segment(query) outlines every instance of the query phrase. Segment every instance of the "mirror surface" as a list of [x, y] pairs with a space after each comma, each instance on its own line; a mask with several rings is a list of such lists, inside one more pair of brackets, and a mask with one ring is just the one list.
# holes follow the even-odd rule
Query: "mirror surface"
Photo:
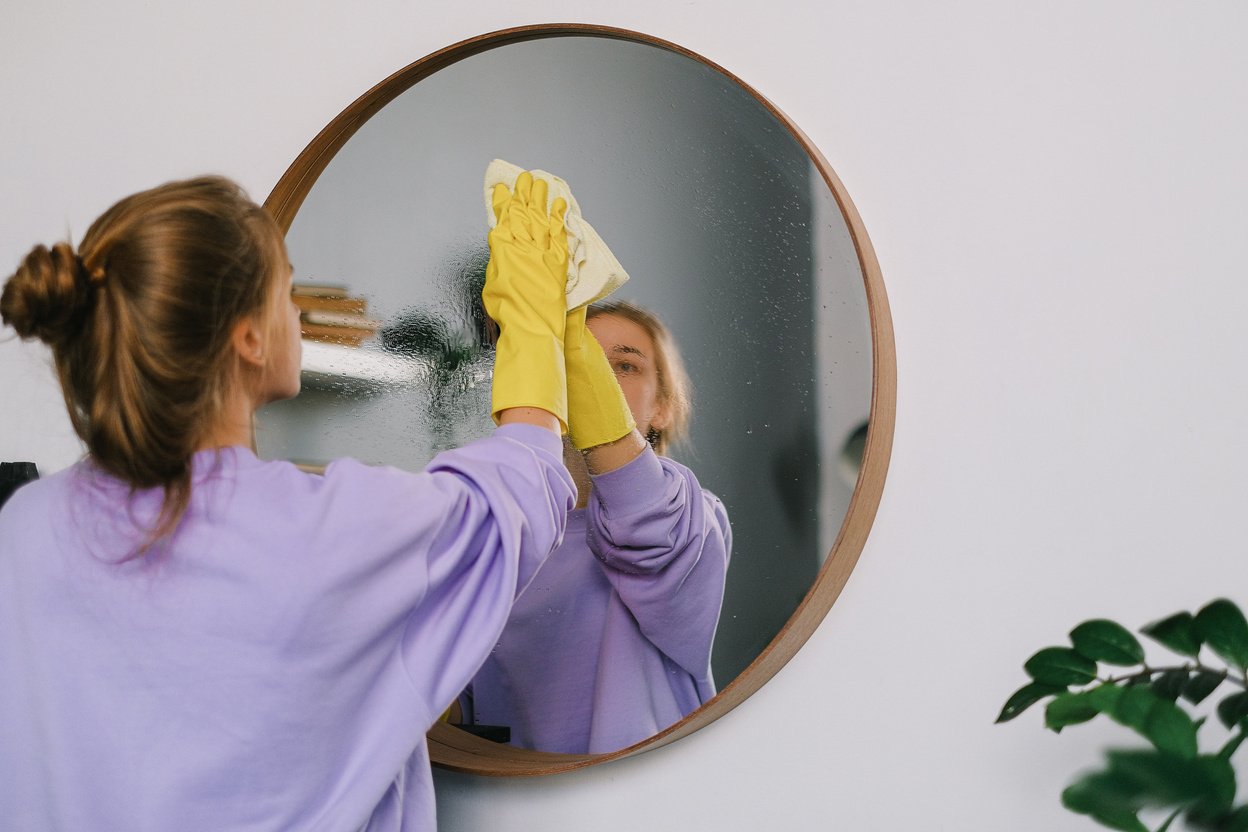
[[297, 399], [268, 406], [258, 415], [257, 442], [261, 456], [318, 464], [343, 455], [419, 471], [437, 451], [489, 432], [489, 357], [464, 298], [484, 270], [486, 222], [481, 183], [485, 167], [494, 157], [556, 173], [568, 181], [583, 210], [632, 277], [616, 295], [655, 310], [672, 331], [694, 385], [691, 441], [673, 452], [727, 508], [735, 538], [711, 666], [719, 689], [731, 682], [784, 626], [809, 588], [836, 538], [851, 499], [872, 392], [871, 336], [864, 279], [844, 215], [818, 169], [784, 124], [733, 80], [692, 58], [650, 44], [578, 35], [523, 41], [476, 54], [421, 80], [370, 118], [327, 165], [295, 216], [287, 238], [297, 281], [337, 286], [319, 301], [322, 327], [339, 326], [341, 314], [357, 318], [353, 332], [318, 329], [320, 341], [305, 340], [304, 390]]

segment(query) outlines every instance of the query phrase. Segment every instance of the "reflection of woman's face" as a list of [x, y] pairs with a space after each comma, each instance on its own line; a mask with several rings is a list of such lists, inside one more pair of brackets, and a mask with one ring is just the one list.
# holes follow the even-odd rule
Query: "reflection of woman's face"
[[645, 437], [651, 428], [662, 430], [667, 427], [667, 415], [659, 400], [659, 386], [655, 350], [652, 339], [644, 328], [628, 319], [610, 313], [597, 315], [587, 321], [588, 328], [602, 347], [614, 371], [640, 433]]

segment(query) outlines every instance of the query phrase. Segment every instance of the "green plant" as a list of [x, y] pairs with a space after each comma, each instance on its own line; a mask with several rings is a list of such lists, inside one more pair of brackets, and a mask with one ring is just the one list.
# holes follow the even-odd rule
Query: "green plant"
[[[1189, 828], [1219, 832], [1248, 832], [1248, 803], [1236, 805], [1236, 776], [1230, 759], [1248, 734], [1248, 622], [1234, 602], [1219, 598], [1195, 613], [1181, 612], [1145, 626], [1139, 632], [1184, 658], [1163, 666], [1148, 665], [1142, 645], [1130, 631], [1113, 621], [1098, 619], [1084, 622], [1070, 632], [1071, 647], [1048, 647], [1035, 653], [1023, 666], [1032, 681], [1010, 696], [996, 722], [1012, 720], [1031, 706], [1047, 699], [1045, 725], [1056, 732], [1104, 714], [1150, 741], [1152, 748], [1107, 751], [1103, 768], [1082, 776], [1062, 792], [1063, 805], [1108, 827], [1126, 832], [1151, 832], [1139, 816], [1144, 811], [1170, 812], [1155, 832], [1165, 832], [1180, 816]], [[1187, 710], [1203, 703], [1223, 685], [1236, 688], [1215, 705], [1217, 717], [1232, 733], [1217, 752], [1201, 754], [1196, 737], [1206, 718], [1193, 718]], [[1201, 657], [1209, 652], [1222, 663], [1210, 664]]]

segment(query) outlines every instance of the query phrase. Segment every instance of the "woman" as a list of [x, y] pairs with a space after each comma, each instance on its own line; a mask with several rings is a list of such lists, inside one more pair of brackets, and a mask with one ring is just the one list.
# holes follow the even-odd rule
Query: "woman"
[[73, 425], [89, 451], [83, 462], [20, 489], [0, 514], [0, 815], [11, 829], [197, 829], [434, 830], [434, 806], [424, 732], [470, 678], [500, 633], [512, 600], [562, 535], [574, 488], [560, 458], [559, 430], [566, 417], [563, 362], [565, 246], [560, 202], [547, 214], [545, 186], [526, 177], [498, 193], [485, 305], [502, 329], [493, 395], [499, 429], [490, 437], [439, 456], [419, 475], [340, 459], [316, 477], [283, 462], [260, 461], [248, 447], [255, 408], [299, 391], [300, 330], [282, 236], [271, 218], [228, 180], [210, 177], [169, 184], [125, 198], [93, 223], [76, 252], [68, 243], [35, 248], [3, 288], [0, 316], [22, 336], [50, 344]]
[[633, 304], [616, 302], [579, 311], [568, 318], [566, 345], [571, 449], [564, 457], [578, 484], [578, 507], [569, 515], [566, 537], [516, 602], [500, 640], [460, 701], [464, 722], [508, 726], [514, 746], [564, 753], [606, 753], [633, 745], [673, 724], [716, 694], [709, 662], [722, 599], [732, 534], [722, 502], [701, 487], [690, 469], [661, 455], [684, 434], [689, 414], [688, 383], [667, 328], [651, 313]]

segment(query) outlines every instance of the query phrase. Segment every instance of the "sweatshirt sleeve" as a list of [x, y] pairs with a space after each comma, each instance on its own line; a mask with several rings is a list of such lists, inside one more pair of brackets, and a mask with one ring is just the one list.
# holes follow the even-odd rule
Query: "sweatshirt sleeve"
[[341, 459], [327, 467], [319, 500], [298, 510], [321, 509], [306, 521], [320, 562], [303, 561], [303, 569], [286, 583], [314, 582], [299, 594], [316, 599], [315, 609], [326, 611], [298, 630], [300, 642], [314, 656], [330, 651], [341, 666], [372, 677], [371, 686], [398, 684], [392, 695], [419, 704], [418, 719], [433, 719], [462, 691], [497, 641], [516, 597], [562, 538], [575, 489], [562, 460], [562, 444], [555, 434], [530, 425], [506, 425], [495, 430], [494, 435], [439, 454], [418, 474]]
[[526, 424], [499, 427], [494, 435], [508, 440], [502, 454], [496, 442], [478, 442], [439, 456], [425, 469], [435, 478], [463, 483], [428, 554], [427, 593], [408, 619], [402, 639], [403, 661], [413, 684], [437, 714], [453, 701], [471, 679], [500, 636], [516, 596], [527, 585], [551, 551], [561, 542], [567, 515], [574, 503], [574, 487], [562, 460], [561, 440], [549, 432]]
[[723, 599], [727, 566], [731, 548], [731, 530], [725, 508], [716, 496], [702, 489], [690, 469], [672, 460], [660, 457], [647, 447], [639, 457], [619, 469], [593, 478], [593, 489], [588, 508], [588, 543], [613, 587], [636, 620], [646, 638], [699, 681], [709, 681], [711, 648]]

